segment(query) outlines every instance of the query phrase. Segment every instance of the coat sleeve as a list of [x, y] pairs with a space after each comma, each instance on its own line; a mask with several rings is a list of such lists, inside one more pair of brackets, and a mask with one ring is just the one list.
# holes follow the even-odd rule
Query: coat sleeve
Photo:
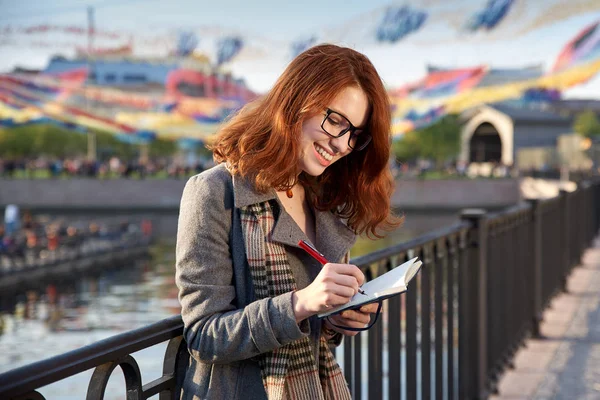
[[230, 242], [231, 216], [233, 205], [232, 194], [227, 192], [227, 181], [218, 175], [207, 172], [188, 179], [182, 195], [178, 225], [176, 252], [176, 283], [178, 287], [184, 325], [184, 336], [191, 356], [204, 363], [227, 363], [247, 359], [272, 350], [310, 334], [307, 321], [297, 325], [292, 306], [292, 292], [275, 297], [258, 300], [241, 309], [235, 309], [235, 288], [233, 284], [233, 268], [231, 251], [243, 251], [243, 249], [231, 249]]

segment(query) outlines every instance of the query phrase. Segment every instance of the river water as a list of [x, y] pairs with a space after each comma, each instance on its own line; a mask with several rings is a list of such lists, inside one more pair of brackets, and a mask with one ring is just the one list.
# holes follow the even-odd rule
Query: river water
[[[132, 265], [120, 266], [89, 277], [65, 282], [58, 287], [50, 286], [44, 291], [30, 291], [19, 296], [16, 307], [9, 313], [2, 314], [0, 320], [0, 373], [81, 347], [122, 332], [144, 326], [176, 314], [180, 311], [174, 279], [174, 243], [160, 242], [152, 247], [150, 259], [138, 261]], [[457, 214], [412, 212], [407, 214], [404, 226], [382, 239], [375, 241], [360, 239], [350, 253], [357, 256], [413, 238], [435, 229], [449, 225], [458, 220]], [[89, 370], [38, 390], [49, 399], [83, 399], [93, 370]], [[133, 354], [140, 367], [144, 384], [160, 377], [166, 342]], [[123, 399], [124, 381], [119, 369], [111, 377], [106, 392], [106, 400]]]

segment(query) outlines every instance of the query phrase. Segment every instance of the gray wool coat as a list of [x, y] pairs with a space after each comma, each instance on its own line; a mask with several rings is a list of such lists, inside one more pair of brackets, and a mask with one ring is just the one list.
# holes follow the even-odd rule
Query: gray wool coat
[[[255, 357], [307, 336], [311, 338], [315, 358], [318, 364], [318, 343], [322, 322], [314, 316], [298, 324], [293, 313], [291, 292], [272, 298], [256, 300], [246, 257], [239, 211], [241, 207], [269, 200], [278, 205], [274, 213], [276, 220], [272, 238], [284, 245], [298, 289], [306, 287], [317, 275], [322, 266], [297, 246], [298, 239], [308, 239], [289, 214], [287, 214], [273, 190], [263, 194], [255, 191], [249, 181], [230, 175], [223, 163], [189, 179], [185, 186], [181, 200], [176, 249], [176, 279], [184, 324], [184, 335], [190, 355], [190, 361], [181, 391], [181, 399], [266, 399], [259, 366]], [[330, 260], [340, 262], [356, 240], [355, 234], [332, 213], [314, 210], [316, 229], [316, 247]], [[338, 345], [341, 340], [341, 334], [331, 344]]]

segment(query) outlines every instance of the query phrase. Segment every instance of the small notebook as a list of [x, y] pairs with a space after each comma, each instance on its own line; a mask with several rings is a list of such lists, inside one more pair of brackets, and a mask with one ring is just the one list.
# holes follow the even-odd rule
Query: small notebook
[[362, 285], [361, 289], [367, 294], [356, 293], [348, 303], [336, 307], [319, 314], [318, 317], [321, 318], [336, 314], [348, 309], [354, 309], [366, 304], [379, 301], [405, 292], [409, 283], [419, 271], [422, 264], [422, 262], [416, 257], [396, 267], [384, 274]]

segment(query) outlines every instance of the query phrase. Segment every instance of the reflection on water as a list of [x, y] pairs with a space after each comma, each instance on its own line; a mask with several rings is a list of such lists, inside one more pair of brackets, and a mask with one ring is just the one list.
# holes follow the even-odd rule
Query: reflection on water
[[[120, 266], [92, 276], [43, 285], [40, 289], [20, 293], [8, 302], [4, 301], [0, 316], [0, 373], [90, 344], [119, 333], [144, 326], [180, 312], [174, 278], [174, 243], [153, 246], [151, 259], [138, 261], [132, 265]], [[351, 252], [354, 257], [413, 238], [434, 229], [444, 227], [458, 220], [453, 214], [407, 213], [404, 226], [380, 240], [359, 239]], [[92, 371], [90, 370], [44, 388], [39, 391], [48, 398], [77, 399], [84, 397]], [[140, 365], [144, 382], [158, 378], [161, 373], [166, 343], [138, 352], [134, 356]], [[124, 383], [121, 373], [114, 373], [107, 388], [105, 399], [122, 398]]]
[[[0, 373], [36, 361], [54, 356], [95, 342], [122, 332], [145, 326], [180, 312], [173, 272], [174, 246], [164, 246], [152, 247], [152, 259], [140, 260], [130, 265], [113, 268], [93, 276], [71, 280], [64, 280], [45, 285], [40, 289], [20, 293], [10, 302], [3, 301], [4, 308], [0, 320]], [[85, 394], [91, 371], [44, 388], [41, 393], [50, 398], [65, 398], [72, 394], [74, 399], [80, 399]], [[160, 371], [165, 350], [161, 350], [148, 359], [156, 359], [156, 364], [152, 368]], [[154, 362], [146, 362], [141, 367], [144, 379], [148, 379], [147, 367]], [[122, 398], [122, 389], [106, 391], [115, 393], [115, 398]]]
[[409, 211], [404, 214], [405, 220], [403, 225], [395, 231], [391, 232], [382, 239], [375, 240], [371, 240], [364, 238], [360, 238], [351, 250], [351, 256], [353, 257], [362, 255], [400, 243], [407, 241], [434, 230], [448, 226], [459, 221], [458, 214], [449, 212], [441, 212]]

